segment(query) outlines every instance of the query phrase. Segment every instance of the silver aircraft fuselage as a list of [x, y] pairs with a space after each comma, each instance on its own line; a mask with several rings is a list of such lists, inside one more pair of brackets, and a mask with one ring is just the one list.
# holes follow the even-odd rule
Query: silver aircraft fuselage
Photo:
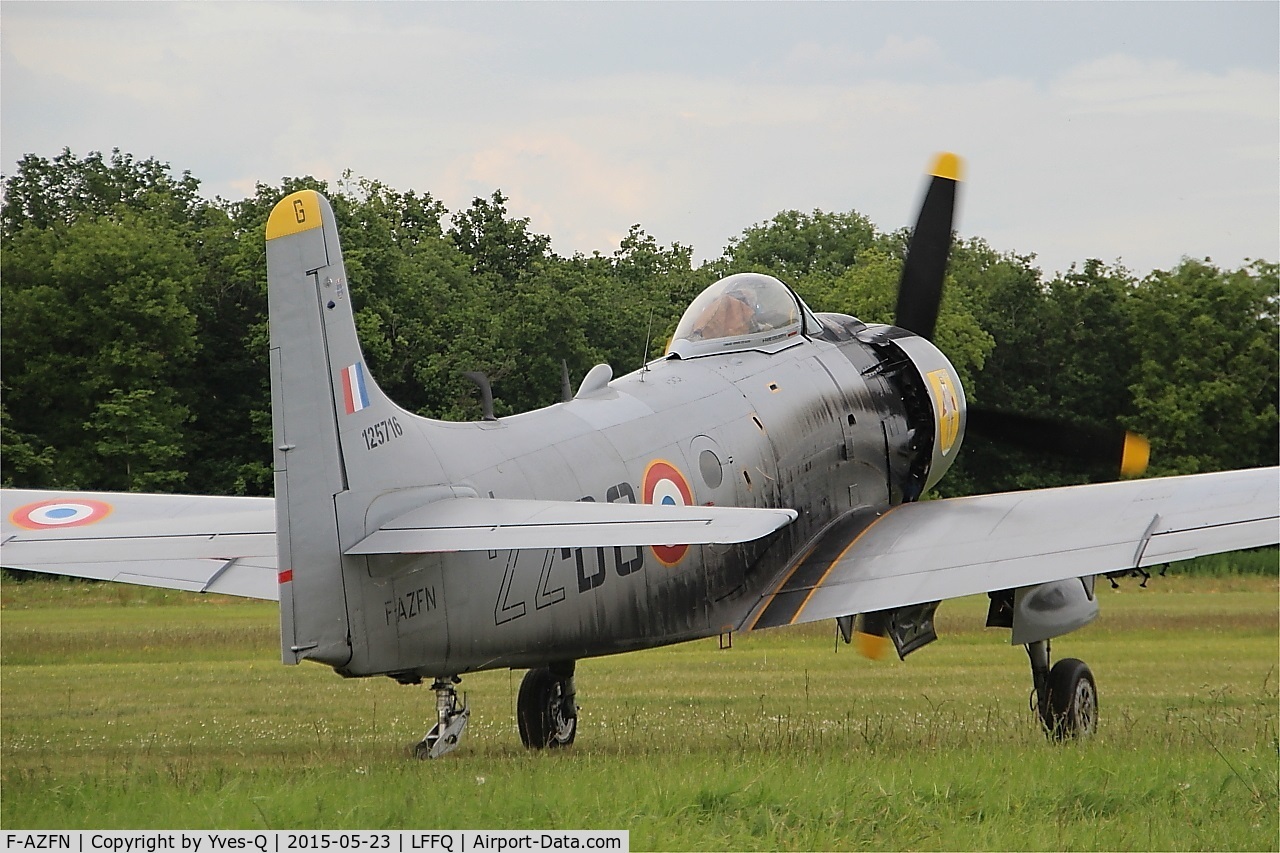
[[800, 336], [779, 352], [750, 350], [689, 359], [667, 358], [595, 388], [584, 387], [574, 400], [492, 422], [458, 423], [418, 420], [367, 427], [364, 453], [392, 452], [404, 430], [420, 429], [433, 453], [402, 472], [404, 484], [452, 483], [454, 495], [469, 491], [478, 497], [806, 508], [797, 520], [769, 538], [743, 544], [472, 552], [344, 558], [369, 561], [363, 582], [346, 592], [354, 642], [348, 662], [335, 662], [344, 674], [400, 673], [406, 677], [538, 664], [620, 652], [742, 630], [745, 615], [788, 561], [824, 526], [855, 507], [886, 507], [923, 482], [925, 460], [912, 452], [912, 430], [932, 430], [932, 416], [923, 411], [912, 417], [888, 349], [896, 352], [899, 369], [911, 365], [891, 344], [871, 345], [853, 335], [870, 331], [853, 318], [824, 315], [827, 339]]

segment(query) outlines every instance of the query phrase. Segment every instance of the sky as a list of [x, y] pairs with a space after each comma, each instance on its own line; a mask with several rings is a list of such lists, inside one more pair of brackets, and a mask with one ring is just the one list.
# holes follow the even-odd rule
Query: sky
[[719, 257], [731, 238], [785, 210], [859, 211], [886, 232], [912, 224], [932, 155], [948, 149], [965, 157], [966, 177], [956, 229], [1001, 251], [1033, 256], [1047, 275], [1094, 257], [1142, 275], [1196, 256], [1233, 269], [1249, 259], [1280, 261], [1280, 2], [819, 2], [359, 2], [5, 2], [0, 3], [0, 170], [9, 175], [22, 155], [121, 150], [193, 173], [206, 196], [240, 199], [285, 177], [309, 175], [335, 182], [346, 169], [403, 191], [428, 192], [455, 212], [499, 188], [509, 199], [509, 215], [527, 218], [559, 254], [612, 254], [633, 223], [662, 243], [691, 245], [698, 260]]

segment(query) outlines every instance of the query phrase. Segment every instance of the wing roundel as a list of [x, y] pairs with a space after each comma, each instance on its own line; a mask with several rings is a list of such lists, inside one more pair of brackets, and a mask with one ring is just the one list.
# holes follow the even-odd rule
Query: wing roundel
[[3, 489], [3, 542], [0, 546], [0, 565], [8, 568], [200, 592], [210, 592], [273, 600], [278, 598], [274, 501], [269, 498], [99, 493], [65, 493]]

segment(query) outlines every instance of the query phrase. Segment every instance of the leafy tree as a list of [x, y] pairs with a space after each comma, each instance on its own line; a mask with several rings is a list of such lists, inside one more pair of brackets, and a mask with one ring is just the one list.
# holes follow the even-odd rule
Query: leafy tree
[[0, 223], [6, 236], [25, 228], [45, 229], [57, 224], [69, 224], [83, 217], [117, 216], [126, 210], [164, 219], [173, 224], [183, 223], [206, 203], [197, 195], [199, 182], [186, 171], [175, 178], [169, 165], [154, 158], [139, 160], [114, 148], [109, 160], [100, 152], [91, 152], [83, 158], [77, 158], [68, 147], [51, 160], [29, 153], [19, 161], [17, 171], [6, 179], [3, 205], [0, 209]]
[[114, 389], [95, 408], [86, 425], [94, 439], [93, 446], [102, 462], [98, 478], [114, 490], [137, 491], [169, 491], [182, 485], [187, 476], [182, 464], [184, 455], [182, 429], [188, 415], [186, 408], [176, 403], [173, 388], [138, 388], [128, 392]]
[[869, 219], [855, 211], [844, 213], [828, 213], [818, 210], [808, 214], [786, 209], [768, 221], [748, 227], [740, 236], [730, 239], [720, 269], [767, 271], [789, 283], [816, 273], [835, 276], [854, 266], [862, 252], [875, 244], [878, 234]]
[[0, 480], [0, 487], [9, 488], [20, 486], [30, 488], [43, 488], [52, 485], [51, 473], [54, 466], [55, 449], [48, 446], [42, 446], [38, 436], [20, 433], [14, 428], [7, 403], [0, 397], [0, 453], [3, 457], [4, 468]]
[[[1002, 411], [1039, 416], [1070, 423], [1110, 426], [1133, 412], [1128, 386], [1134, 357], [1128, 327], [1127, 303], [1133, 282], [1126, 272], [1092, 261], [1046, 283], [1027, 257], [996, 254], [978, 240], [957, 247], [957, 274], [969, 280], [985, 326], [997, 344], [975, 379], [969, 402]], [[992, 444], [976, 435], [966, 440], [965, 453], [953, 479], [966, 490], [989, 491], [1056, 486], [1114, 477], [1115, 472], [1084, 466], [1077, 460], [1051, 453], [1033, 453], [1005, 444]]]
[[189, 225], [200, 281], [192, 297], [196, 326], [192, 334], [199, 347], [194, 357], [183, 366], [175, 383], [191, 416], [191, 427], [185, 432], [188, 445], [188, 488], [215, 493], [268, 495], [273, 487], [270, 466], [270, 423], [265, 316], [266, 309], [264, 255], [261, 241], [262, 227], [244, 227], [233, 218], [231, 204], [202, 209]]
[[1137, 356], [1127, 313], [1128, 303], [1133, 294], [1134, 280], [1124, 268], [1108, 267], [1098, 260], [1087, 260], [1081, 270], [1073, 269], [1049, 282], [1047, 297], [1048, 316], [1040, 338], [1040, 353], [1051, 360], [1053, 367], [1046, 388], [1050, 397], [1047, 412], [1061, 417], [1103, 424], [1132, 415], [1133, 405], [1128, 385]]
[[1046, 288], [1041, 281], [1039, 270], [1032, 267], [1030, 258], [996, 252], [980, 239], [957, 241], [953, 246], [949, 272], [952, 283], [945, 294], [963, 293], [974, 314], [979, 317], [982, 328], [993, 338], [994, 344], [981, 369], [965, 387], [970, 402], [997, 408], [1034, 413], [1045, 413], [1046, 397], [1042, 390], [1046, 387], [1052, 364], [1041, 363], [1036, 357], [1047, 329]]
[[444, 234], [443, 223], [448, 211], [430, 195], [398, 192], [376, 181], [361, 179], [347, 182], [332, 198], [344, 241], [344, 254], [364, 353], [380, 385], [401, 404], [420, 413], [437, 417], [461, 415], [457, 406], [463, 387], [462, 371], [478, 368], [473, 363], [450, 370], [448, 353], [459, 337], [487, 336], [487, 329], [477, 328], [473, 303], [478, 295], [477, 282], [471, 272], [469, 260]]
[[550, 252], [550, 237], [528, 232], [529, 218], [513, 219], [507, 218], [507, 197], [496, 189], [489, 199], [475, 198], [468, 209], [454, 216], [452, 225], [448, 233], [460, 251], [472, 260], [472, 274], [495, 276], [498, 280], [510, 284], [522, 275], [531, 272], [535, 261], [547, 257]]
[[[837, 277], [814, 275], [801, 279], [795, 287], [806, 303], [820, 311], [849, 314], [869, 323], [893, 323], [898, 284], [901, 276], [902, 260], [879, 247], [869, 247], [863, 251], [858, 263]], [[972, 310], [967, 292], [951, 281], [945, 289], [934, 341], [956, 368], [965, 387], [971, 387], [973, 375], [982, 367], [994, 343]]]
[[[664, 248], [638, 224], [631, 227], [608, 262], [608, 268], [594, 294], [594, 310], [589, 332], [595, 345], [603, 351], [605, 359], [623, 372], [639, 367], [642, 361], [662, 354], [680, 318], [690, 302], [716, 278], [709, 266], [694, 267], [691, 246], [676, 243]], [[649, 347], [646, 354], [644, 344], [647, 339]]]
[[[141, 401], [136, 392], [152, 391], [146, 406], [157, 423], [176, 425], [188, 419], [175, 384], [181, 368], [198, 352], [193, 307], [199, 272], [194, 257], [179, 237], [129, 212], [117, 220], [85, 218], [46, 229], [25, 228], [7, 241], [0, 262], [5, 307], [0, 348], [5, 368], [6, 395], [11, 437], [39, 437], [34, 443], [55, 449], [53, 464], [47, 469], [50, 485], [125, 488], [152, 474], [173, 485], [173, 460], [184, 455], [178, 434], [153, 432], [151, 441], [167, 441], [173, 452], [155, 450], [131, 463], [132, 474], [105, 473], [97, 447], [85, 434], [104, 417], [99, 407]], [[3, 463], [6, 480], [17, 476], [16, 464], [29, 464], [30, 455], [19, 451], [12, 461], [6, 445]]]
[[1171, 474], [1275, 464], [1280, 451], [1277, 435], [1277, 395], [1280, 388], [1280, 352], [1277, 345], [1277, 301], [1280, 296], [1280, 275], [1276, 264], [1257, 260], [1233, 271], [1222, 270], [1205, 261], [1186, 259], [1175, 270], [1152, 272], [1136, 291], [1131, 307], [1133, 343], [1138, 353], [1132, 387], [1136, 412], [1133, 421], [1147, 431], [1152, 441], [1153, 471]]

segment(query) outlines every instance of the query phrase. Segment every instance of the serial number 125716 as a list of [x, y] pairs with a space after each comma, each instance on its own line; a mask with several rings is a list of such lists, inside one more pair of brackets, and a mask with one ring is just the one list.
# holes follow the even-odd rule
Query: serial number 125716
[[403, 429], [395, 416], [378, 422], [362, 430], [361, 434], [369, 451], [403, 435]]

